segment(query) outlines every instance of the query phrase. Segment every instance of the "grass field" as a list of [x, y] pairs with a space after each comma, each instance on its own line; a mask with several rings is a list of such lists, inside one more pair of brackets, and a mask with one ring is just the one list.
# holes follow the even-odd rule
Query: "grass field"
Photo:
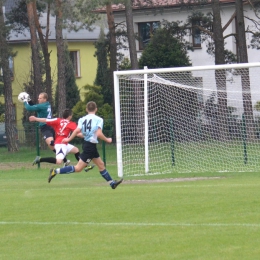
[[[223, 173], [200, 172], [180, 174], [169, 174], [153, 176], [126, 177], [124, 182], [116, 190], [112, 190], [102, 178], [96, 168], [88, 173], [83, 172], [65, 175], [57, 175], [49, 185], [47, 181], [51, 164], [42, 164], [40, 169], [31, 167], [31, 162], [34, 158], [36, 152], [23, 148], [19, 153], [11, 154], [6, 152], [6, 148], [0, 148], [0, 199], [1, 203], [0, 214], [0, 259], [7, 260], [24, 259], [28, 260], [65, 259], [95, 260], [106, 259], [141, 260], [156, 259], [187, 259], [212, 260], [259, 259], [260, 251], [260, 186], [259, 173], [246, 172], [242, 173], [231, 172]], [[115, 179], [117, 174], [114, 146], [107, 146], [107, 168]], [[43, 156], [52, 156], [49, 150], [41, 152]], [[11, 164], [13, 168], [4, 167]]]

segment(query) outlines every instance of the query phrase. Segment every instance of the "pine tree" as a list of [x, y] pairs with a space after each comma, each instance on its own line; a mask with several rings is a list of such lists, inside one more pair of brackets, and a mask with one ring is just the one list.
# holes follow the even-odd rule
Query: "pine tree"
[[[71, 109], [76, 105], [79, 100], [80, 102], [80, 92], [78, 87], [76, 83], [76, 79], [75, 74], [73, 67], [72, 62], [70, 58], [70, 53], [68, 49], [68, 47], [66, 44], [65, 48], [65, 52], [64, 56], [65, 60], [65, 71], [66, 71], [65, 75], [65, 79], [66, 99], [66, 108], [70, 108]], [[55, 100], [55, 107], [54, 112], [57, 112], [58, 106], [58, 98], [57, 89], [56, 87]]]
[[98, 62], [96, 78], [94, 84], [102, 87], [101, 93], [103, 94], [104, 99], [104, 103], [108, 103], [108, 104], [112, 105], [112, 94], [110, 84], [109, 76], [108, 59], [108, 48], [109, 44], [108, 40], [105, 35], [103, 29], [102, 29], [98, 40], [95, 44], [96, 49], [95, 56], [96, 57]]
[[157, 29], [150, 41], [145, 48], [139, 61], [139, 67], [142, 68], [147, 65], [149, 69], [154, 68], [163, 68], [176, 67], [191, 66], [190, 61], [188, 55], [186, 46], [181, 41], [171, 34], [171, 32], [165, 28], [161, 29]]

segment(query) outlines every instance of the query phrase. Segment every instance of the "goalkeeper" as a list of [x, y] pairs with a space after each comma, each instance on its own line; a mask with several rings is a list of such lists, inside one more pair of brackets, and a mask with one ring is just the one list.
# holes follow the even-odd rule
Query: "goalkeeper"
[[[29, 97], [28, 98], [23, 100], [23, 102], [24, 106], [27, 111], [33, 111], [37, 112], [37, 117], [40, 118], [45, 118], [49, 119], [52, 118], [52, 113], [51, 104], [47, 101], [48, 97], [47, 93], [43, 92], [39, 94], [38, 99], [38, 104], [33, 104]], [[43, 122], [39, 123], [40, 130], [45, 141], [48, 146], [52, 151], [56, 153], [56, 151], [54, 147], [54, 138], [55, 136], [54, 129], [50, 126]], [[64, 161], [64, 166], [69, 166], [70, 162], [66, 157], [62, 160]]]

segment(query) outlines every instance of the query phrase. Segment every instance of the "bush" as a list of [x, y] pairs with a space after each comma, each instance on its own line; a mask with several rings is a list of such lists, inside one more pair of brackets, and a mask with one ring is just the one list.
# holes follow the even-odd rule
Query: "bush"
[[187, 52], [185, 45], [172, 35], [170, 31], [165, 28], [161, 29], [157, 29], [155, 33], [152, 37], [150, 42], [146, 46], [139, 61], [139, 67], [142, 68], [145, 66], [148, 66], [148, 68], [162, 68], [177, 67], [190, 66], [191, 64]]

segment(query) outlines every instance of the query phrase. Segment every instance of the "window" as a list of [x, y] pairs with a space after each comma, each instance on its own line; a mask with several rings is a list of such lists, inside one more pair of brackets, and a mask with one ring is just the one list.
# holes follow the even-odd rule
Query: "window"
[[193, 21], [192, 24], [192, 35], [193, 43], [193, 47], [201, 47], [201, 33], [200, 29], [196, 27], [196, 25], [200, 25], [200, 21], [196, 20], [198, 21]]
[[81, 76], [80, 71], [80, 58], [79, 51], [70, 51], [69, 53], [71, 61], [72, 61], [72, 63], [74, 71], [76, 77], [80, 77]]
[[138, 23], [138, 29], [139, 39], [139, 50], [143, 50], [148, 43], [149, 43], [151, 36], [155, 31], [155, 30], [159, 28], [160, 24], [160, 22], [156, 21], [158, 22], [152, 22]]
[[[13, 81], [14, 74], [14, 70], [13, 57], [9, 57], [8, 61], [9, 59], [9, 62], [10, 76]], [[3, 75], [3, 71], [1, 67], [0, 69], [0, 75], [2, 78]]]
[[14, 74], [14, 70], [13, 57], [9, 57], [9, 63], [10, 75], [13, 80]]

